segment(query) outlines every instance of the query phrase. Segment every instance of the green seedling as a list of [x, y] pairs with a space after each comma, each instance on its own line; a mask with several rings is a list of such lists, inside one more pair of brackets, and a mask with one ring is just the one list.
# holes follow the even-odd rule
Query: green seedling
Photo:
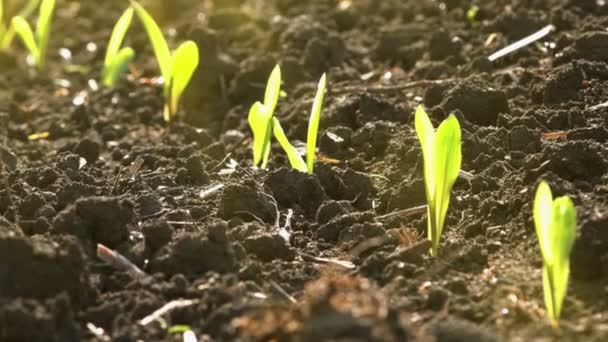
[[276, 65], [268, 79], [265, 91], [264, 104], [258, 101], [253, 104], [249, 112], [248, 121], [253, 134], [253, 157], [254, 165], [265, 169], [268, 162], [270, 151], [270, 142], [272, 134], [272, 121], [281, 91], [281, 70], [279, 65]]
[[102, 75], [102, 81], [104, 85], [110, 88], [114, 88], [119, 79], [126, 71], [130, 62], [132, 61], [135, 55], [135, 51], [129, 47], [121, 48], [125, 36], [130, 26], [134, 12], [134, 9], [130, 6], [122, 15], [117, 22], [112, 32], [108, 45], [104, 61], [104, 67]]
[[306, 157], [307, 171], [312, 174], [314, 169], [314, 164], [316, 156], [316, 150], [318, 131], [323, 103], [326, 87], [326, 74], [323, 74], [318, 84], [317, 91], [313, 104], [309, 121], [307, 137]]
[[423, 107], [419, 105], [415, 114], [415, 129], [421, 145], [423, 156], [425, 189], [428, 206], [428, 216], [427, 220], [428, 230], [428, 238], [431, 242], [431, 255], [435, 257], [438, 255], [439, 243], [443, 230], [450, 200], [450, 193], [453, 185], [459, 175], [462, 157], [461, 152], [461, 129], [457, 118], [452, 115], [442, 122], [436, 132], [428, 116]]
[[478, 13], [479, 13], [479, 8], [477, 5], [473, 5], [467, 10], [466, 15], [467, 19], [470, 23], [474, 23], [476, 21]]
[[296, 148], [290, 143], [285, 134], [282, 128], [278, 119], [273, 117], [272, 121], [273, 131], [275, 137], [287, 155], [292, 168], [297, 170], [301, 172], [308, 172], [307, 164], [301, 156]]
[[39, 15], [35, 33], [27, 21], [24, 16], [17, 16], [12, 19], [11, 24], [17, 34], [21, 39], [24, 45], [33, 57], [36, 65], [40, 70], [44, 69], [49, 38], [50, 34], [52, 18], [56, 2], [55, 0], [43, 0], [40, 4]]
[[[0, 0], [0, 45], [2, 49], [7, 49], [11, 45], [15, 35], [15, 28], [11, 25], [6, 25], [1, 21], [4, 17], [4, 0]], [[38, 7], [40, 0], [29, 0], [26, 6], [17, 14], [25, 18], [29, 18], [32, 14]]]
[[183, 43], [171, 54], [168, 44], [159, 26], [149, 13], [137, 2], [131, 0], [131, 4], [142, 23], [150, 39], [164, 82], [163, 89], [163, 93], [165, 101], [163, 116], [166, 122], [171, 121], [177, 111], [180, 98], [191, 79], [199, 63], [199, 52], [196, 43], [192, 41], [187, 41]]
[[544, 300], [549, 318], [554, 326], [558, 326], [558, 321], [561, 313], [562, 305], [566, 295], [570, 270], [569, 258], [576, 234], [576, 210], [571, 199], [566, 196], [558, 198], [554, 200], [549, 185], [543, 180], [538, 187], [535, 198], [533, 213], [536, 232], [538, 238], [543, 261], [543, 280]]

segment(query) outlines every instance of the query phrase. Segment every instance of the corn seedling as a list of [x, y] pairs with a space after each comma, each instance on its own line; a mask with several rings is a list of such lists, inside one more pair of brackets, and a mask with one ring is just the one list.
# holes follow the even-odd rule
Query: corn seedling
[[473, 5], [467, 10], [466, 15], [467, 19], [470, 23], [474, 23], [476, 21], [478, 13], [479, 13], [479, 8], [477, 5]]
[[163, 116], [166, 122], [170, 122], [177, 111], [181, 96], [191, 79], [199, 63], [199, 52], [196, 43], [192, 41], [187, 41], [181, 44], [172, 54], [168, 46], [168, 44], [159, 26], [149, 13], [139, 4], [132, 0], [131, 3], [143, 25], [150, 39], [164, 82], [163, 89], [163, 93], [165, 101]]
[[316, 154], [316, 150], [318, 131], [323, 103], [326, 87], [326, 76], [324, 73], [319, 82], [316, 95], [313, 104], [309, 121], [307, 138], [306, 157], [307, 171], [312, 174], [314, 169], [314, 165]]
[[538, 238], [543, 261], [543, 280], [544, 300], [548, 315], [553, 325], [557, 327], [563, 303], [566, 296], [570, 269], [569, 258], [576, 234], [576, 210], [571, 199], [566, 196], [558, 198], [554, 200], [549, 185], [543, 180], [538, 187], [535, 198], [533, 213], [536, 232]]
[[277, 140], [287, 155], [292, 168], [297, 170], [301, 172], [307, 172], [308, 170], [306, 162], [303, 159], [296, 148], [290, 143], [283, 130], [278, 119], [272, 117], [272, 127], [274, 135]]
[[272, 121], [281, 91], [281, 70], [279, 65], [276, 65], [268, 79], [265, 91], [264, 104], [258, 101], [254, 103], [249, 112], [248, 121], [253, 134], [253, 153], [254, 165], [262, 168], [266, 168], [270, 152], [270, 142], [272, 134]]
[[12, 18], [11, 24], [17, 34], [21, 39], [24, 45], [33, 57], [36, 65], [40, 70], [44, 69], [49, 38], [51, 27], [51, 23], [56, 1], [54, 0], [42, 0], [39, 10], [39, 16], [35, 32], [35, 34], [25, 17], [19, 16]]
[[[11, 45], [15, 35], [15, 30], [13, 26], [9, 24], [7, 25], [1, 20], [4, 19], [4, 11], [5, 7], [4, 6], [5, 0], [0, 0], [0, 47], [3, 49], [7, 49]], [[32, 14], [38, 7], [40, 0], [30, 0], [25, 6], [19, 13], [18, 15], [28, 19]]]
[[439, 243], [443, 230], [450, 200], [450, 193], [453, 185], [458, 177], [461, 164], [461, 131], [459, 123], [456, 117], [451, 115], [441, 123], [436, 132], [428, 116], [423, 107], [419, 105], [415, 114], [415, 127], [422, 149], [423, 157], [425, 189], [428, 206], [427, 214], [428, 238], [431, 242], [431, 255], [436, 257], [438, 253]]
[[112, 32], [108, 45], [104, 61], [104, 67], [102, 75], [102, 81], [104, 85], [110, 88], [114, 88], [117, 82], [127, 69], [128, 65], [133, 59], [135, 55], [135, 51], [129, 47], [121, 48], [122, 43], [131, 23], [134, 11], [133, 7], [129, 7], [122, 15], [117, 22]]

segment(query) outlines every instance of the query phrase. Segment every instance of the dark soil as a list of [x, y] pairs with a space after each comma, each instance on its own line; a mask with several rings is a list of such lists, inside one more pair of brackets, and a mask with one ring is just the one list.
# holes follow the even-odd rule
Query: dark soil
[[[474, 23], [466, 20], [471, 1], [391, 0], [276, 0], [168, 1], [147, 3], [166, 29], [172, 28], [171, 45], [189, 38], [198, 42], [202, 62], [185, 97], [178, 121], [163, 124], [161, 89], [148, 81], [159, 73], [149, 44], [139, 24], [135, 24], [125, 41], [138, 52], [129, 77], [114, 91], [95, 88], [110, 32], [126, 1], [65, 1], [58, 1], [46, 72], [37, 72], [25, 63], [25, 52], [17, 42], [3, 54], [0, 78], [0, 159], [3, 166], [0, 202], [0, 341], [182, 341], [181, 335], [168, 333], [171, 326], [188, 325], [202, 341], [608, 341], [608, 106], [596, 106], [608, 100], [608, 6], [602, 1], [558, 0], [478, 0], [479, 11]], [[425, 204], [420, 148], [413, 127], [413, 110], [422, 102], [436, 124], [453, 112], [463, 127], [463, 168], [475, 177], [456, 182], [439, 259], [430, 258], [425, 240], [426, 213], [398, 216], [385, 214]], [[281, 99], [277, 114], [291, 141], [305, 141], [309, 111], [318, 78], [327, 71], [329, 88], [321, 121], [319, 161], [312, 176], [290, 170], [284, 153], [274, 144], [268, 170], [251, 169], [251, 135], [246, 121], [250, 104], [262, 98], [265, 80], [277, 61], [282, 65], [286, 98]], [[545, 318], [541, 278], [541, 259], [532, 222], [532, 199], [539, 180], [547, 179], [556, 195], [571, 195], [577, 205], [580, 231], [571, 257], [572, 275], [559, 329], [552, 329]], [[544, 39], [492, 63], [487, 55], [551, 23], [557, 29]], [[103, 262], [95, 256], [98, 242], [119, 252], [147, 273], [139, 278]], [[171, 301], [192, 300], [144, 326], [140, 320]], [[27, 136], [48, 131], [48, 137], [29, 141]], [[57, 52], [62, 48], [71, 51], [71, 59], [62, 59]]]

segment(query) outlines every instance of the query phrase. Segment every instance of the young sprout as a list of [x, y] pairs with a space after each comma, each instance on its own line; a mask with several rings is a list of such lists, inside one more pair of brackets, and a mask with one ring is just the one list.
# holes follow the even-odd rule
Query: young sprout
[[[0, 49], [7, 49], [11, 45], [14, 38], [15, 33], [15, 29], [12, 25], [8, 25], [8, 28], [4, 23], [0, 23]], [[40, 2], [40, 0], [29, 0], [28, 2], [18, 15], [19, 15], [25, 18], [29, 18], [33, 12], [37, 9]], [[4, 14], [4, 10], [3, 6], [4, 0], [0, 0], [0, 22], [1, 22]]]
[[467, 19], [470, 23], [474, 23], [476, 20], [477, 16], [479, 12], [479, 8], [477, 5], [473, 5], [467, 10], [466, 15]]
[[163, 92], [165, 102], [163, 116], [166, 122], [170, 122], [177, 111], [181, 96], [191, 79], [199, 63], [199, 52], [196, 43], [192, 41], [187, 41], [181, 44], [172, 54], [160, 28], [152, 17], [140, 4], [133, 0], [130, 1], [142, 23], [149, 37], [164, 81]]
[[270, 152], [270, 142], [272, 134], [272, 121], [281, 91], [281, 70], [279, 65], [277, 64], [269, 76], [266, 87], [264, 99], [264, 104], [258, 101], [253, 104], [249, 112], [248, 121], [253, 134], [253, 153], [254, 165], [262, 168], [266, 168]]
[[274, 135], [279, 143], [286, 153], [292, 168], [297, 170], [301, 172], [307, 172], [308, 170], [306, 162], [305, 163], [303, 159], [296, 148], [289, 142], [277, 118], [273, 117], [272, 120], [273, 131]]
[[576, 235], [576, 210], [571, 199], [566, 196], [558, 198], [554, 200], [549, 185], [542, 180], [537, 190], [533, 210], [536, 233], [538, 238], [543, 260], [543, 281], [544, 299], [548, 315], [553, 325], [557, 327], [563, 302], [566, 296], [570, 269], [569, 260], [570, 254]]
[[326, 87], [326, 74], [323, 74], [318, 84], [317, 91], [313, 104], [309, 121], [307, 138], [306, 157], [307, 170], [311, 175], [313, 172], [316, 153], [316, 148], [320, 118]]
[[131, 23], [134, 11], [132, 7], [129, 7], [122, 15], [117, 22], [112, 32], [108, 45], [104, 61], [104, 67], [102, 75], [102, 81], [104, 85], [110, 88], [114, 88], [117, 82], [127, 69], [128, 65], [133, 59], [135, 55], [135, 51], [129, 47], [121, 48], [122, 43]]
[[30, 53], [34, 58], [36, 66], [41, 70], [44, 70], [47, 49], [51, 27], [51, 21], [55, 6], [56, 0], [42, 0], [40, 5], [38, 21], [36, 27], [35, 34], [24, 16], [17, 16], [12, 19], [12, 26], [17, 34], [21, 39], [23, 43]]
[[419, 105], [415, 114], [415, 129], [422, 147], [426, 196], [428, 204], [428, 216], [427, 220], [428, 230], [428, 239], [432, 242], [431, 249], [431, 255], [435, 257], [438, 255], [439, 242], [442, 234], [449, 205], [451, 189], [459, 174], [461, 163], [461, 131], [459, 123], [456, 117], [452, 115], [442, 122], [436, 132], [428, 116], [423, 107]]

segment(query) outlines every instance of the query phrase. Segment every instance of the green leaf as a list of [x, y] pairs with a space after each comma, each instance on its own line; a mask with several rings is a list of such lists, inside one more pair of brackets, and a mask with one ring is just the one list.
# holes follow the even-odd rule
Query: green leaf
[[[0, 49], [7, 49], [12, 43], [14, 37], [15, 31], [14, 27], [10, 24], [8, 28], [5, 27], [6, 31], [0, 41], [1, 45]], [[23, 9], [18, 15], [27, 18], [37, 9], [39, 4], [40, 0], [30, 0]]]
[[307, 139], [306, 155], [308, 172], [312, 174], [313, 172], [316, 153], [316, 149], [320, 119], [326, 87], [326, 74], [323, 74], [319, 82], [316, 95], [313, 104], [309, 121]]
[[450, 196], [451, 190], [459, 174], [461, 165], [461, 129], [458, 121], [455, 116], [451, 115], [447, 119], [442, 122], [437, 130], [433, 144], [433, 161], [434, 185], [434, 198], [433, 202], [435, 211], [436, 235], [435, 251], [437, 251], [439, 240], [442, 234], [450, 200]]
[[2, 42], [4, 38], [4, 36], [6, 32], [6, 28], [4, 24], [4, 4], [3, 6], [4, 0], [0, 0], [0, 42]]
[[126, 71], [129, 65], [135, 56], [135, 52], [131, 47], [127, 47], [122, 49], [113, 57], [108, 65], [104, 68], [103, 79], [103, 84], [110, 88], [114, 88], [116, 84], [120, 78]]
[[56, 0], [42, 0], [42, 3], [40, 4], [40, 8], [38, 20], [36, 28], [36, 37], [38, 44], [38, 52], [37, 61], [39, 68], [43, 69], [45, 64], [46, 54], [51, 28], [52, 17], [55, 9]]
[[552, 215], [553, 199], [550, 186], [542, 180], [537, 189], [535, 197], [533, 212], [535, 227], [544, 263], [550, 262], [551, 258], [551, 249], [548, 244], [549, 240], [546, 238], [550, 233], [551, 226], [553, 219]]
[[169, 334], [174, 334], [183, 333], [192, 329], [191, 328], [189, 325], [172, 325], [168, 330]]
[[570, 270], [569, 259], [576, 235], [576, 209], [571, 199], [567, 197], [561, 197], [553, 200], [549, 185], [543, 181], [539, 185], [535, 196], [534, 211], [534, 218], [536, 231], [543, 259], [543, 281], [544, 299], [548, 315], [554, 325], [557, 325], [567, 291], [568, 281]]
[[165, 83], [170, 82], [171, 74], [171, 52], [160, 28], [153, 18], [140, 4], [133, 0], [131, 0], [131, 4], [141, 21], [148, 35], [150, 40], [159, 65], [160, 70]]
[[107, 69], [114, 59], [119, 52], [122, 44], [124, 40], [126, 34], [130, 26], [134, 12], [134, 8], [129, 7], [121, 16], [114, 27], [107, 47], [104, 62], [104, 67]]
[[452, 115], [443, 121], [436, 132], [428, 116], [422, 106], [418, 106], [415, 116], [415, 129], [422, 147], [424, 171], [425, 189], [428, 205], [428, 215], [427, 222], [429, 239], [432, 243], [431, 254], [436, 257], [438, 251], [439, 243], [443, 230], [449, 206], [451, 190], [460, 172], [461, 161], [462, 157], [461, 150], [461, 131], [459, 123], [456, 117]]
[[12, 27], [14, 27], [15, 31], [20, 38], [24, 45], [29, 51], [32, 56], [38, 61], [39, 52], [37, 44], [34, 37], [34, 34], [29, 24], [24, 17], [20, 16], [12, 17]]
[[432, 162], [433, 158], [433, 143], [435, 136], [434, 128], [424, 108], [420, 104], [417, 108], [415, 115], [415, 129], [420, 142], [423, 155], [424, 173], [424, 177], [427, 201], [432, 201], [434, 197], [432, 194], [434, 193], [433, 164]]
[[199, 52], [196, 43], [192, 41], [186, 41], [177, 48], [172, 57], [171, 68], [171, 79], [164, 82], [169, 82], [169, 92], [170, 94], [168, 98], [169, 103], [170, 115], [165, 117], [166, 122], [170, 122], [171, 118], [177, 111], [180, 98], [191, 79], [199, 63]]
[[270, 112], [274, 114], [278, 101], [281, 91], [281, 70], [279, 65], [277, 64], [271, 73], [267, 82], [264, 99], [264, 105], [269, 108]]
[[261, 162], [264, 169], [265, 165], [263, 159], [267, 159], [267, 152], [270, 148], [270, 140], [272, 131], [271, 127], [273, 114], [265, 105], [258, 101], [250, 109], [248, 118], [249, 124], [253, 134], [253, 145], [254, 165], [258, 166]]
[[479, 11], [479, 7], [477, 5], [473, 5], [467, 10], [466, 17], [467, 15], [467, 20], [471, 23], [475, 22], [476, 19]]
[[293, 169], [295, 169], [301, 172], [307, 172], [307, 166], [303, 159], [296, 148], [289, 142], [277, 118], [273, 116], [273, 131], [274, 135], [279, 143], [286, 153]]

